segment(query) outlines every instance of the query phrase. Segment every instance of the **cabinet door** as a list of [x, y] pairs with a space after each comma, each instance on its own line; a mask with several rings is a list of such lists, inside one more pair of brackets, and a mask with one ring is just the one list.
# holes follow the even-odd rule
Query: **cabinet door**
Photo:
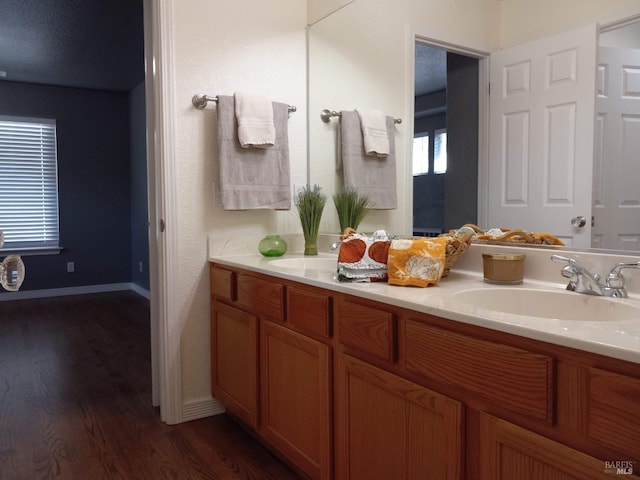
[[340, 355], [336, 372], [336, 451], [336, 478], [347, 480], [375, 480], [460, 479], [462, 474], [462, 405], [456, 401], [346, 355]]
[[542, 479], [565, 480], [579, 480], [610, 479], [618, 473], [625, 473], [625, 478], [639, 478], [632, 475], [634, 462], [623, 462], [618, 459], [600, 460], [505, 421], [482, 413], [480, 424], [480, 460], [482, 480], [538, 480]]
[[249, 425], [256, 428], [257, 424], [257, 320], [256, 316], [231, 307], [215, 300], [212, 304], [211, 347], [212, 392], [214, 396], [222, 402], [229, 411], [237, 416]]
[[282, 327], [269, 321], [262, 321], [260, 328], [260, 376], [261, 391], [260, 434], [310, 477], [316, 479], [329, 479], [331, 474], [330, 407], [330, 369], [329, 346]]

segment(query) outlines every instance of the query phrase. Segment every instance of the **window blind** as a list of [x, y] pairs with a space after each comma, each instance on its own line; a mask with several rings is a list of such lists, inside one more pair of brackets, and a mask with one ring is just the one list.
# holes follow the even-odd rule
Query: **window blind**
[[59, 241], [57, 171], [56, 134], [56, 120], [44, 119], [27, 119], [12, 117], [0, 117], [0, 230], [4, 231], [5, 239], [4, 249], [58, 247]]

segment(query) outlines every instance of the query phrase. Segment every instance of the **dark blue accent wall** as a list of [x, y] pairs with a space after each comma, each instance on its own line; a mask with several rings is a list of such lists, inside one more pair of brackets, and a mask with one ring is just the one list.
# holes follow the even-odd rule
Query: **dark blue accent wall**
[[[29, 290], [132, 282], [132, 211], [131, 186], [132, 168], [130, 158], [130, 94], [0, 81], [0, 115], [54, 118], [57, 122], [60, 226], [61, 246], [65, 249], [58, 255], [22, 256], [28, 273], [21, 290]], [[70, 261], [75, 262], [75, 273], [67, 273], [66, 264]]]
[[131, 183], [131, 262], [132, 282], [146, 290], [150, 290], [149, 279], [149, 258], [148, 193], [145, 102], [144, 82], [129, 93], [130, 117], [130, 165], [131, 171], [130, 175]]

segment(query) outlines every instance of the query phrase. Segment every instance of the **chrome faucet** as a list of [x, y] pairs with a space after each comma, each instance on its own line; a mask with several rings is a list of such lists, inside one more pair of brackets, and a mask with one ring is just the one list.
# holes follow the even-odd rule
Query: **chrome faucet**
[[604, 283], [599, 275], [591, 272], [577, 260], [573, 258], [556, 255], [552, 255], [551, 260], [558, 262], [566, 262], [567, 264], [561, 269], [561, 275], [569, 279], [568, 289], [578, 293], [619, 298], [627, 298], [628, 296], [625, 286], [625, 280], [621, 272], [624, 268], [640, 268], [640, 261], [635, 263], [619, 263], [615, 265], [607, 276]]
[[622, 270], [628, 268], [640, 268], [640, 261], [633, 263], [626, 263], [622, 262], [615, 265], [611, 270], [606, 279], [606, 283], [603, 292], [605, 296], [608, 296], [620, 298], [627, 298], [628, 296], [625, 286], [625, 279], [622, 274]]

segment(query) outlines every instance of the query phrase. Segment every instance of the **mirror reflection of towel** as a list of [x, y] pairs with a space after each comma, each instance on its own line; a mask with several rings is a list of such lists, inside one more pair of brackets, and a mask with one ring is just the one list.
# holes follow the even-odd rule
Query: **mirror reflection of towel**
[[389, 154], [385, 157], [370, 156], [366, 155], [360, 121], [358, 113], [354, 111], [342, 111], [340, 123], [340, 157], [344, 178], [344, 186], [355, 188], [359, 193], [369, 197], [371, 204], [370, 209], [397, 209], [397, 196], [396, 187], [397, 183], [395, 155], [395, 125], [394, 120], [391, 116], [386, 117], [389, 145]]

